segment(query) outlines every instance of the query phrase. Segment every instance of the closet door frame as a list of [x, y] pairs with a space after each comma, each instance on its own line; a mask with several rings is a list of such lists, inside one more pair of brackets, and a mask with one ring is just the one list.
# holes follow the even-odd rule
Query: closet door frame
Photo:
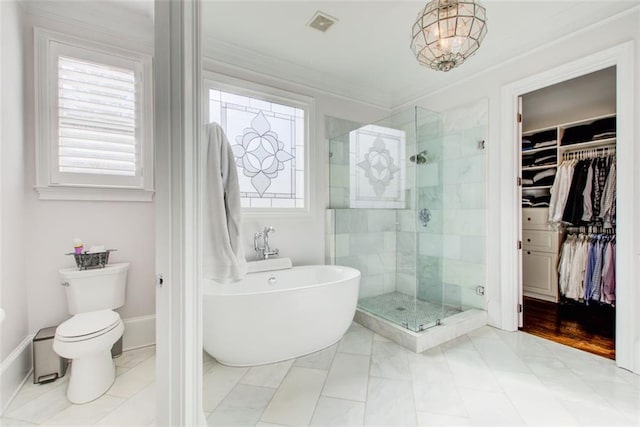
[[634, 105], [635, 88], [634, 75], [634, 42], [629, 41], [591, 55], [504, 86], [501, 93], [501, 155], [500, 188], [501, 200], [500, 215], [503, 226], [499, 244], [501, 256], [500, 278], [501, 304], [493, 306], [494, 313], [489, 313], [490, 317], [499, 318], [501, 329], [513, 331], [518, 330], [518, 308], [521, 283], [519, 279], [521, 252], [516, 250], [520, 232], [521, 212], [517, 179], [519, 175], [519, 151], [515, 142], [518, 137], [518, 97], [530, 92], [610, 67], [616, 66], [617, 162], [617, 176], [628, 178], [617, 180], [617, 228], [624, 231], [616, 236], [616, 277], [622, 279], [617, 281], [616, 324], [616, 362], [619, 367], [640, 373], [640, 346], [638, 322], [640, 318], [640, 298], [634, 243], [640, 233], [640, 228], [633, 223], [639, 213], [634, 198], [634, 183], [640, 178], [634, 174], [635, 149], [634, 120], [635, 116]]

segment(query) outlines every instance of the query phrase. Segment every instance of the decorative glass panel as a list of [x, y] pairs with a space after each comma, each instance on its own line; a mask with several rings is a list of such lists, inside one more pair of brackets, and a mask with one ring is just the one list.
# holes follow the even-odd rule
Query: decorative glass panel
[[304, 208], [304, 113], [303, 109], [212, 89], [209, 92], [209, 121], [218, 123], [226, 133], [234, 153], [238, 170], [242, 207], [253, 208]]
[[350, 157], [350, 208], [404, 208], [405, 166], [406, 135], [404, 131], [375, 125], [367, 125], [349, 133]]

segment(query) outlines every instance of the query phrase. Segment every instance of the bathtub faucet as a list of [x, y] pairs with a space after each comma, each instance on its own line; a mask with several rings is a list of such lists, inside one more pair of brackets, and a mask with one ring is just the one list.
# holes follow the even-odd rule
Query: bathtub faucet
[[[269, 233], [275, 232], [275, 227], [269, 226], [265, 227], [263, 232], [256, 232], [254, 235], [254, 249], [259, 260], [264, 260], [269, 259], [269, 257], [277, 256], [279, 253], [279, 249], [271, 249], [269, 245]], [[263, 241], [263, 245], [264, 246], [260, 247], [260, 239], [264, 240]]]

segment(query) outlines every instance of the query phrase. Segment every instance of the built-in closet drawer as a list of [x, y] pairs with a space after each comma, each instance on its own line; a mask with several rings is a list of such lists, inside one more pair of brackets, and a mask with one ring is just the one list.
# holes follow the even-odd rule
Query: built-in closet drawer
[[559, 241], [558, 236], [558, 232], [554, 231], [532, 230], [523, 229], [522, 235], [523, 237], [523, 250], [530, 250], [557, 253]]
[[548, 208], [522, 208], [522, 228], [532, 230], [530, 229], [541, 230], [550, 230], [552, 229], [548, 222]]
[[554, 302], [557, 302], [558, 296], [558, 280], [556, 267], [558, 259], [557, 253], [542, 252], [529, 250], [523, 250], [523, 295]]

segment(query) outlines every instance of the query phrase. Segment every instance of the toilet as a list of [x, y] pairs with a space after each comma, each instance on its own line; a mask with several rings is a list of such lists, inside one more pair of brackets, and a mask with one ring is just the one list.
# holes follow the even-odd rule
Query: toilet
[[65, 287], [69, 313], [74, 315], [57, 327], [53, 343], [53, 349], [60, 356], [72, 360], [67, 395], [69, 401], [76, 404], [86, 403], [96, 399], [105, 393], [113, 384], [115, 377], [115, 369], [111, 354], [111, 348], [124, 332], [124, 325], [118, 313], [113, 310], [124, 305], [126, 281], [129, 263], [110, 264], [100, 269], [80, 270], [73, 268], [59, 270], [63, 286]]

